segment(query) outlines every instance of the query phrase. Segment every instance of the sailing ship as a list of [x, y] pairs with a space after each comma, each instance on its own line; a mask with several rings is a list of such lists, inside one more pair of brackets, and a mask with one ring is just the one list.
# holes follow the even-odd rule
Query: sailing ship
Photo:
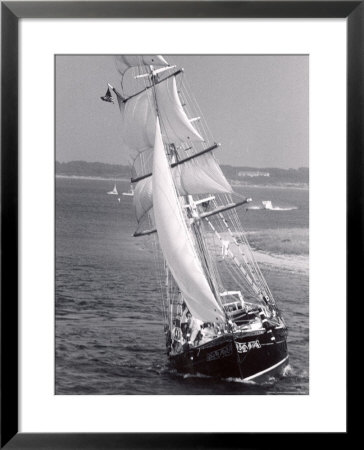
[[[155, 250], [156, 266], [161, 288], [160, 292], [167, 355], [171, 366], [179, 372], [251, 380], [259, 380], [282, 372], [288, 363], [287, 328], [275, 300], [255, 259], [239, 219], [239, 208], [250, 200], [234, 192], [219, 165], [214, 153], [222, 147], [214, 139], [190, 89], [183, 69], [172, 65], [161, 55], [119, 55], [114, 58], [121, 83], [117, 88], [108, 84], [109, 93], [114, 95], [121, 117], [121, 129], [124, 145], [129, 149], [132, 162], [131, 182], [134, 187], [133, 203], [136, 217], [136, 230], [133, 236], [138, 239], [151, 239]], [[105, 100], [111, 102], [108, 93]]]
[[116, 184], [115, 182], [113, 189], [110, 191], [106, 193], [109, 195], [118, 195], [117, 186], [116, 188]]

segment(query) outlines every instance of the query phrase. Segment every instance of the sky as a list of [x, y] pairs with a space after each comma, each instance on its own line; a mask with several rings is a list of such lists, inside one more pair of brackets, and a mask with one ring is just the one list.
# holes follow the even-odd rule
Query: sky
[[[236, 166], [295, 168], [309, 166], [309, 59], [306, 55], [164, 55], [169, 63], [184, 68], [184, 75], [201, 109], [216, 142], [223, 144], [217, 155], [220, 163]], [[113, 55], [57, 55], [56, 60], [56, 160], [63, 162], [78, 160], [128, 165], [129, 151], [123, 144], [121, 132], [120, 113], [117, 105], [100, 101], [100, 96], [105, 94], [108, 81], [118, 89], [120, 85], [120, 78], [115, 66]]]

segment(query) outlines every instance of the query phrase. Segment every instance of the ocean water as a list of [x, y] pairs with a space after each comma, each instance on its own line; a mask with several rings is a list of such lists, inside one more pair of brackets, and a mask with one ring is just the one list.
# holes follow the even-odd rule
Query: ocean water
[[[114, 185], [112, 181], [90, 179], [56, 178], [56, 284], [55, 301], [56, 323], [56, 377], [55, 394], [103, 395], [164, 394], [186, 395], [191, 394], [235, 394], [240, 395], [309, 394], [309, 368], [308, 364], [309, 330], [308, 301], [309, 285], [308, 272], [275, 265], [263, 265], [262, 270], [283, 314], [289, 329], [288, 345], [290, 364], [284, 376], [261, 384], [205, 377], [180, 375], [169, 368], [166, 354], [158, 284], [153, 266], [154, 258], [144, 238], [133, 238], [135, 223], [131, 197], [107, 195]], [[234, 187], [237, 191], [253, 198], [258, 206], [262, 200], [271, 200], [274, 207], [297, 208], [283, 211], [239, 210], [244, 227], [250, 231], [273, 229], [308, 227], [308, 190]], [[129, 184], [124, 181], [117, 181], [119, 193], [129, 191]]]

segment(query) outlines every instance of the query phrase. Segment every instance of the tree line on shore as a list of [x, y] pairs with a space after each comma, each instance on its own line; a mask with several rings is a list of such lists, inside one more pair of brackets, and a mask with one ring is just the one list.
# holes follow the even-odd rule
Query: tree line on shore
[[[304, 184], [308, 184], [309, 180], [309, 170], [306, 166], [296, 169], [291, 168], [287, 169], [277, 168], [258, 168], [241, 166], [239, 167], [228, 165], [221, 165], [221, 169], [227, 178], [235, 182], [240, 182], [250, 184], [277, 184], [281, 183]], [[71, 176], [81, 176], [107, 178], [115, 179], [120, 178], [130, 178], [131, 171], [129, 166], [96, 162], [77, 161], [63, 162], [56, 161], [55, 168], [56, 175]]]

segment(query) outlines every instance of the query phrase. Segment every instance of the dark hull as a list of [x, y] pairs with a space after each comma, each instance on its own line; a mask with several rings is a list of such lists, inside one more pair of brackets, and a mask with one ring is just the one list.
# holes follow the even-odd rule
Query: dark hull
[[200, 374], [225, 378], [233, 377], [248, 380], [261, 381], [271, 376], [281, 373], [288, 362], [288, 355], [286, 339], [287, 333], [286, 328], [278, 328], [269, 333], [265, 330], [259, 330], [248, 333], [225, 334], [197, 347], [186, 349], [181, 353], [169, 356], [172, 367], [181, 373]]

